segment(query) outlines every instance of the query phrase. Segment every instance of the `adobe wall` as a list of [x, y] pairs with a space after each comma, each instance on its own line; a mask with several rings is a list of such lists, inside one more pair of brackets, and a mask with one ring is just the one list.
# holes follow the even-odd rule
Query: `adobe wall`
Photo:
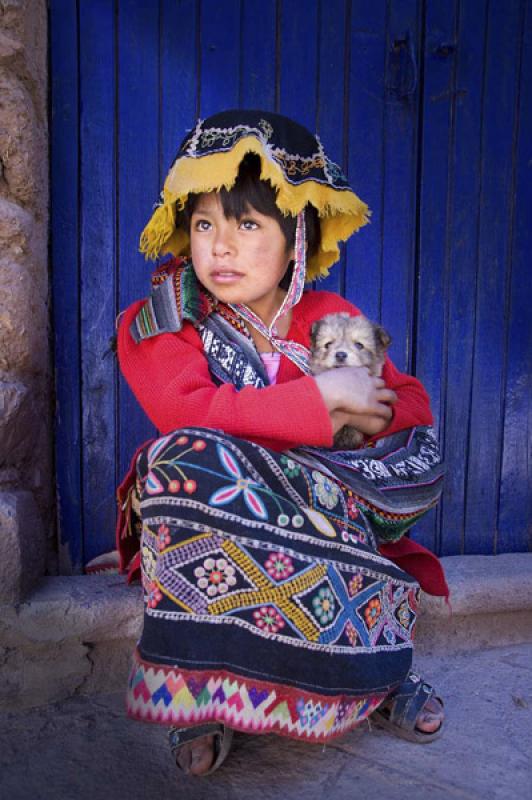
[[[47, 552], [53, 553], [51, 368], [49, 336], [48, 223], [47, 27], [46, 0], [0, 0], [0, 602], [18, 602], [46, 570]], [[53, 556], [48, 566], [54, 569]]]

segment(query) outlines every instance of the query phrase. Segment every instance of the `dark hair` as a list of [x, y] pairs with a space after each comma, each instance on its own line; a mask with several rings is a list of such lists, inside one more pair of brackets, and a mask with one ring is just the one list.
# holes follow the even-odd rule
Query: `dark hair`
[[[251, 153], [246, 155], [240, 164], [237, 178], [231, 190], [222, 188], [219, 193], [225, 217], [239, 219], [249, 211], [250, 207], [262, 214], [274, 218], [280, 226], [286, 240], [288, 250], [294, 245], [296, 225], [296, 218], [292, 216], [284, 216], [276, 204], [276, 189], [268, 182], [260, 179], [261, 162], [257, 155]], [[321, 239], [320, 225], [317, 211], [312, 205], [307, 205], [305, 211], [307, 250], [308, 256], [314, 255], [318, 250]], [[191, 218], [201, 195], [190, 194], [183, 210], [177, 214], [176, 226], [190, 230]]]

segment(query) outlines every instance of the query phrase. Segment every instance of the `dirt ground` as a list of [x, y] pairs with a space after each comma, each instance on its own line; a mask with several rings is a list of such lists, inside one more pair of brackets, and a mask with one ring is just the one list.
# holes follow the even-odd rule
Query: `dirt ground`
[[58, 704], [29, 711], [0, 714], [0, 797], [4, 800], [190, 800], [301, 800], [381, 800], [457, 800], [495, 799], [530, 800], [532, 793], [532, 645], [522, 645], [442, 658], [424, 657], [415, 665], [443, 696], [448, 717], [444, 737], [426, 746], [412, 744], [365, 725], [342, 740], [324, 748], [273, 737], [235, 736], [233, 751], [220, 771], [208, 778], [186, 778], [178, 774], [171, 761], [164, 728], [131, 721], [124, 716], [123, 695], [76, 696]]

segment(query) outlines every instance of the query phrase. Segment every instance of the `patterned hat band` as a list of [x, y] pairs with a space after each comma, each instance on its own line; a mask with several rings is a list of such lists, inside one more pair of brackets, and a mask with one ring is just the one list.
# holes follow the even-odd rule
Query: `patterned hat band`
[[164, 183], [161, 202], [155, 209], [140, 238], [140, 250], [149, 258], [155, 259], [162, 254], [190, 255], [189, 231], [176, 226], [176, 212], [183, 209], [190, 194], [200, 194], [232, 188], [236, 182], [241, 162], [248, 153], [255, 153], [260, 159], [260, 179], [269, 182], [276, 191], [276, 204], [284, 215], [297, 216], [309, 204], [315, 207], [319, 217], [321, 241], [318, 251], [308, 258], [306, 281], [327, 275], [328, 268], [339, 259], [339, 242], [344, 241], [370, 220], [368, 208], [353, 192], [340, 168], [326, 156], [319, 139], [302, 126], [286, 117], [269, 112], [236, 110], [223, 112], [198, 122], [193, 130], [185, 137]]

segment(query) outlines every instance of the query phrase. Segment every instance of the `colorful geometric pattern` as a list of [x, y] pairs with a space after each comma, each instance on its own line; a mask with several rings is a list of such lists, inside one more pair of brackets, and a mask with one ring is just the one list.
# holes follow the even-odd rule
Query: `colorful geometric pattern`
[[145, 602], [145, 622], [128, 693], [128, 713], [135, 717], [171, 725], [187, 725], [220, 720], [239, 730], [269, 732], [321, 742], [346, 732], [367, 717], [409, 670], [419, 591], [416, 581], [378, 553], [362, 507], [350, 489], [325, 474], [260, 446], [204, 428], [182, 429], [155, 440], [142, 450], [138, 460], [142, 521], [141, 557]]
[[[388, 580], [360, 569], [343, 570], [336, 565], [316, 564], [310, 559], [264, 548], [257, 541], [252, 548], [215, 534], [198, 534], [177, 545], [166, 547], [166, 540], [172, 541], [167, 523], [152, 528], [147, 520], [143, 537], [143, 561], [148, 593], [159, 592], [148, 605], [146, 614], [159, 617], [158, 607], [167, 609], [161, 614], [166, 619], [180, 619], [184, 613], [208, 623], [208, 617], [226, 616], [226, 622], [234, 621], [256, 635], [275, 633], [279, 639], [294, 645], [312, 642], [318, 650], [343, 651], [410, 646], [415, 618], [416, 588]], [[171, 611], [165, 597], [178, 609]], [[163, 549], [155, 561], [155, 548]]]
[[256, 733], [273, 733], [314, 742], [325, 742], [345, 734], [365, 720], [387, 696], [387, 692], [377, 693], [371, 696], [339, 695], [330, 696], [281, 686], [254, 679], [243, 679], [227, 671], [201, 672], [165, 667], [154, 667], [144, 662], [136, 653], [130, 678], [127, 705], [128, 715], [140, 720], [184, 727], [197, 725], [207, 721], [219, 721], [241, 732]]

